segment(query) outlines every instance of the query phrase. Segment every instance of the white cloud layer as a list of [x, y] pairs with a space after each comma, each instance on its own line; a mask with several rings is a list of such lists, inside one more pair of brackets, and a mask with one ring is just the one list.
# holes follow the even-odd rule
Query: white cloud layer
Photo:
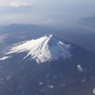
[[8, 5], [11, 6], [15, 7], [26, 6], [31, 6], [32, 4], [33, 3], [23, 2], [12, 2]]
[[31, 24], [50, 24], [48, 25], [52, 24], [54, 27], [54, 25], [63, 27], [64, 26], [72, 26], [77, 24], [77, 20], [75, 19], [85, 17], [91, 17], [95, 12], [95, 0], [86, 0], [88, 1], [82, 0], [0, 0], [0, 24], [1, 26], [4, 25], [16, 23]]

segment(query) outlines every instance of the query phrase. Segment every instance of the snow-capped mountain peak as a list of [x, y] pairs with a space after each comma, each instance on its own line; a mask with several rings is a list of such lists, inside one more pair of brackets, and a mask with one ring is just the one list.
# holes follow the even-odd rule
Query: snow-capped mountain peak
[[25, 42], [19, 43], [16, 45], [12, 46], [10, 50], [5, 54], [7, 55], [15, 53], [27, 52], [27, 55], [22, 59], [25, 59], [29, 56], [31, 55], [31, 59], [35, 59], [37, 62], [38, 63], [47, 62], [45, 61], [50, 61], [59, 60], [59, 58], [66, 59], [66, 58], [70, 58], [71, 56], [70, 49], [70, 45], [68, 44], [66, 44], [59, 40], [55, 37], [52, 35], [47, 35], [38, 39], [32, 40], [30, 40]]

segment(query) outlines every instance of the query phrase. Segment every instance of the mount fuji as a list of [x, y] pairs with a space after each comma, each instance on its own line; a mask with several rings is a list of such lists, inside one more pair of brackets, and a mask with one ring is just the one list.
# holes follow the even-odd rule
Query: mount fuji
[[[37, 39], [27, 40], [25, 37], [25, 40], [19, 40], [18, 42], [14, 42], [13, 43], [12, 38], [8, 38], [5, 40], [11, 40], [13, 44], [5, 45], [6, 49], [2, 49], [1, 53], [2, 52], [0, 60], [0, 93], [2, 93], [2, 95], [94, 95], [95, 81], [95, 54], [84, 49], [76, 45], [69, 42], [70, 44], [65, 43], [56, 38], [55, 36], [51, 35], [47, 35]], [[17, 38], [14, 39], [17, 40]]]
[[10, 46], [9, 52], [8, 52], [5, 54], [6, 56], [2, 58], [0, 58], [0, 60], [4, 60], [11, 57], [8, 55], [10, 55], [14, 53], [18, 53], [25, 52], [28, 54], [22, 58], [25, 59], [29, 56], [31, 56], [31, 59], [35, 59], [37, 63], [40, 63], [48, 61], [52, 61], [59, 60], [61, 57], [64, 61], [66, 58], [70, 58], [71, 56], [70, 50], [71, 48], [70, 44], [66, 44], [61, 41], [52, 35], [47, 35], [40, 38], [36, 39], [34, 39], [30, 40], [15, 44], [11, 47]]

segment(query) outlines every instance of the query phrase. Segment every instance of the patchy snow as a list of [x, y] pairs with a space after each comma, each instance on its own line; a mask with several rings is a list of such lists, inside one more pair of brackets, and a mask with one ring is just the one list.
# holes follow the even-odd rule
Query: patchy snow
[[48, 85], [48, 89], [49, 88], [53, 89], [55, 87], [52, 85]]
[[86, 82], [86, 78], [83, 78], [82, 82]]
[[83, 72], [83, 67], [82, 69], [81, 65], [77, 65], [77, 69], [81, 72]]
[[42, 85], [43, 83], [44, 82], [39, 82], [39, 85]]
[[93, 94], [95, 94], [95, 87], [93, 90]]
[[0, 60], [4, 60], [9, 58], [9, 56], [5, 56], [1, 58], [0, 59]]
[[22, 59], [25, 59], [29, 56], [31, 55], [31, 59], [35, 59], [37, 62], [38, 63], [47, 62], [45, 61], [50, 61], [59, 60], [59, 58], [64, 58], [62, 59], [70, 58], [71, 56], [70, 49], [70, 45], [68, 44], [66, 44], [59, 40], [55, 37], [51, 35], [47, 35], [38, 39], [26, 41], [13, 45], [10, 49], [9, 52], [5, 53], [8, 55], [8, 54], [17, 53], [25, 52], [29, 53]]
[[65, 84], [60, 84], [63, 86], [65, 86]]
[[5, 76], [6, 80], [10, 80], [12, 78], [9, 76]]

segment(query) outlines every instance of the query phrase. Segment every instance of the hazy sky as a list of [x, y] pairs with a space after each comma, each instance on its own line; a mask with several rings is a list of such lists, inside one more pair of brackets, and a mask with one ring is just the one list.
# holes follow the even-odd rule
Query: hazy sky
[[[16, 23], [29, 24], [44, 24], [63, 25], [72, 25], [72, 23], [74, 24], [78, 22], [85, 21], [84, 19], [89, 17], [90, 17], [90, 19], [95, 16], [95, 0], [0, 0], [0, 25], [4, 25]], [[82, 17], [83, 19], [81, 19]], [[91, 21], [90, 23], [92, 23]]]

